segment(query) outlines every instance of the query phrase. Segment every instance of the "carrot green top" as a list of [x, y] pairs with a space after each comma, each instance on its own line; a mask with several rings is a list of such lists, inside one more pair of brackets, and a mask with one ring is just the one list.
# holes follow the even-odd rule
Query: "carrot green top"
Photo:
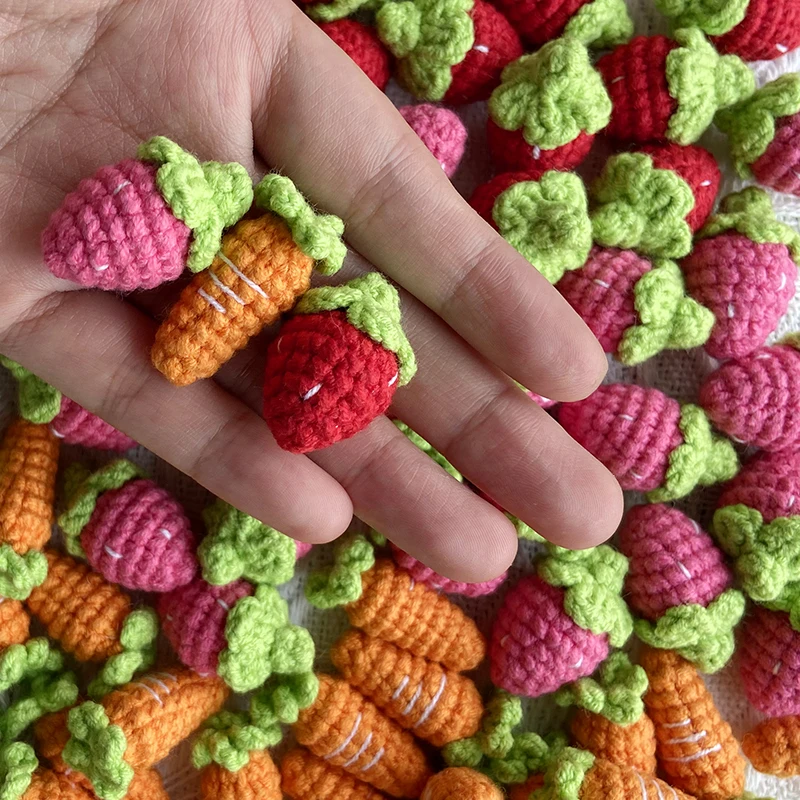
[[744, 20], [750, 0], [655, 0], [655, 5], [666, 16], [671, 18], [676, 27], [682, 28], [696, 26], [709, 35], [721, 35], [729, 32]]
[[0, 355], [0, 363], [9, 370], [18, 383], [18, 394], [19, 414], [26, 420], [35, 424], [46, 424], [52, 421], [60, 412], [62, 396], [59, 391], [39, 378], [19, 364], [4, 356]]
[[332, 22], [349, 17], [358, 11], [364, 11], [377, 8], [387, 0], [333, 0], [329, 2], [323, 1], [307, 7], [307, 14], [318, 23]]
[[17, 800], [25, 794], [31, 782], [33, 774], [39, 764], [38, 759], [32, 747], [24, 742], [14, 742], [0, 748], [0, 799], [5, 800]]
[[249, 764], [251, 752], [265, 750], [280, 743], [281, 735], [279, 728], [265, 730], [251, 723], [246, 715], [227, 711], [222, 711], [207, 721], [193, 748], [192, 759], [195, 768], [201, 769], [215, 762], [230, 772], [237, 772]]
[[532, 800], [578, 800], [581, 796], [581, 789], [586, 775], [595, 763], [595, 757], [589, 752], [575, 748], [567, 747], [557, 754], [550, 764], [545, 774], [544, 786], [532, 794]]
[[375, 551], [373, 546], [362, 534], [352, 538], [340, 540], [335, 549], [335, 562], [333, 566], [311, 573], [306, 583], [305, 592], [308, 601], [317, 608], [328, 609], [353, 603], [361, 597], [363, 588], [362, 575], [375, 565]]

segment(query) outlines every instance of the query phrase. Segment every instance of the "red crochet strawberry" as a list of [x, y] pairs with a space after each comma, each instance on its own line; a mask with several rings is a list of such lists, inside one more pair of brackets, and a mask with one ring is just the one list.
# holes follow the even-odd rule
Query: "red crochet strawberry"
[[486, 99], [499, 81], [503, 68], [522, 54], [523, 50], [517, 34], [503, 15], [493, 6], [483, 0], [406, 0], [383, 4], [375, 15], [380, 38], [397, 59], [397, 76], [404, 88], [420, 99], [458, 105]]
[[621, 141], [638, 143], [670, 141], [685, 145], [695, 142], [711, 124], [717, 110], [731, 105], [751, 95], [755, 88], [754, 76], [748, 67], [736, 56], [719, 56], [700, 30], [693, 28], [675, 31], [675, 41], [664, 36], [638, 37], [601, 58], [597, 64], [610, 94], [613, 108], [606, 134]]
[[706, 347], [709, 354], [719, 359], [744, 357], [763, 344], [775, 329], [794, 295], [798, 264], [800, 264], [800, 236], [789, 226], [778, 221], [767, 193], [753, 186], [723, 199], [720, 210], [700, 233], [693, 252], [682, 263], [688, 291], [699, 302], [714, 312], [716, 323]]
[[523, 171], [537, 177], [549, 170], [570, 170], [578, 166], [589, 154], [595, 135], [608, 124], [611, 111], [610, 101], [600, 76], [592, 65], [587, 48], [575, 39], [565, 38], [550, 42], [535, 54], [523, 57], [510, 64], [503, 72], [501, 85], [493, 92], [489, 102], [488, 144], [496, 169], [504, 171]]
[[499, 196], [514, 185], [521, 182], [537, 180], [539, 176], [525, 172], [504, 172], [477, 187], [470, 198], [469, 203], [477, 213], [497, 230], [497, 224], [494, 218], [493, 212], [495, 204]]
[[391, 76], [391, 56], [381, 42], [373, 28], [353, 19], [342, 19], [336, 21], [320, 24], [320, 28], [353, 60], [379, 89], [384, 90]]
[[401, 326], [400, 300], [397, 291], [379, 273], [371, 273], [338, 287], [322, 287], [308, 291], [296, 306], [294, 317], [284, 325], [279, 336], [271, 345], [268, 353], [264, 391], [264, 416], [278, 444], [291, 452], [304, 453], [323, 448], [354, 435], [387, 410], [397, 387], [407, 384], [416, 372], [416, 359]]

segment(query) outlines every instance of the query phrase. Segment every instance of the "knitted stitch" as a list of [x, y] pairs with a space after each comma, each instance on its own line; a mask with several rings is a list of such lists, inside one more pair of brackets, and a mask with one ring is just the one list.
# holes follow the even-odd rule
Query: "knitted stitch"
[[[38, 768], [31, 777], [29, 787], [22, 796], [22, 800], [96, 800], [96, 796], [88, 786], [84, 787], [81, 783], [75, 780], [73, 776], [43, 768]], [[138, 796], [133, 793], [133, 784], [131, 784], [132, 791], [125, 797], [135, 800]], [[156, 795], [148, 795], [147, 800], [162, 800]], [[138, 795], [139, 800], [145, 800], [142, 796]]]
[[573, 741], [576, 746], [588, 751], [599, 758], [621, 767], [629, 767], [644, 775], [654, 775], [656, 770], [655, 747], [656, 749], [654, 726], [647, 714], [642, 713], [638, 719], [627, 725], [616, 724], [600, 714], [596, 714], [580, 708], [572, 719], [570, 726]]
[[0, 600], [0, 648], [4, 649], [16, 644], [23, 644], [29, 639], [30, 619], [20, 601], [4, 598]]
[[503, 800], [504, 795], [492, 780], [478, 772], [467, 768], [449, 768], [429, 778], [422, 796], [426, 800]]
[[38, 765], [38, 760], [33, 750], [29, 745], [22, 742], [14, 742], [3, 746], [0, 750], [0, 796], [5, 800], [16, 800], [23, 797], [27, 799], [30, 794], [28, 790], [32, 782], [32, 776]]
[[283, 800], [281, 788], [281, 776], [269, 753], [265, 751], [251, 753], [249, 764], [238, 772], [231, 772], [214, 763], [204, 769], [201, 776], [200, 791], [200, 800]]
[[785, 778], [800, 775], [800, 716], [792, 715], [762, 721], [742, 737], [742, 750], [757, 771]]
[[281, 763], [282, 789], [293, 800], [385, 800], [385, 795], [341, 769], [332, 765], [302, 748], [295, 748], [284, 757]]
[[387, 84], [391, 76], [391, 57], [372, 28], [354, 19], [343, 19], [321, 24], [320, 28], [334, 43], [338, 45], [381, 91], [385, 90]]
[[299, 0], [299, 4], [313, 20], [323, 23], [343, 19], [352, 15], [361, 10], [366, 12], [380, 6], [382, 0]]
[[430, 104], [422, 104], [402, 107], [398, 109], [405, 120], [440, 164], [446, 175], [450, 178], [455, 173], [462, 159], [468, 134], [465, 126], [453, 111]]

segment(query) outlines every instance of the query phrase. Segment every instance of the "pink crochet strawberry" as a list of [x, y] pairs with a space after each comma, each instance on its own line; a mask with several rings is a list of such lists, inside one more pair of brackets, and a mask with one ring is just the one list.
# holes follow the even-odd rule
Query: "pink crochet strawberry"
[[164, 592], [189, 583], [197, 573], [196, 544], [189, 521], [179, 503], [166, 491], [144, 476], [143, 472], [129, 461], [122, 460], [111, 463], [92, 474], [75, 464], [68, 474], [68, 508], [57, 520], [64, 534], [67, 551], [72, 555], [86, 559], [93, 568], [108, 580], [130, 589], [152, 592]]
[[659, 504], [637, 506], [630, 510], [618, 534], [617, 543], [619, 550], [630, 560], [625, 585], [626, 599], [632, 610], [642, 617], [634, 622], [635, 633], [651, 647], [675, 650], [705, 672], [715, 672], [727, 664], [734, 651], [733, 629], [741, 619], [745, 608], [744, 595], [732, 588], [733, 576], [721, 552], [712, 539], [697, 523], [675, 508]]
[[686, 496], [698, 485], [705, 486], [731, 479], [738, 470], [738, 458], [731, 442], [713, 433], [708, 417], [699, 406], [688, 404], [682, 405], [655, 389], [625, 384], [603, 385], [585, 400], [562, 405], [559, 415], [559, 422], [571, 436], [604, 464], [617, 478], [623, 489], [647, 492], [650, 502], [666, 502]]
[[320, 24], [321, 30], [347, 54], [379, 89], [384, 90], [391, 76], [391, 56], [381, 42], [374, 29], [365, 24], [354, 19], [342, 19]]
[[416, 371], [416, 358], [401, 326], [401, 312], [398, 292], [379, 273], [370, 273], [341, 286], [316, 288], [307, 292], [296, 306], [294, 317], [284, 325], [279, 336], [269, 348], [264, 389], [264, 416], [278, 444], [290, 452], [303, 453], [323, 448], [355, 435], [388, 409], [397, 387], [409, 383]]
[[400, 113], [437, 160], [448, 177], [452, 177], [461, 162], [467, 138], [467, 130], [458, 115], [448, 109], [431, 104], [419, 104], [399, 108]]
[[563, 38], [548, 43], [535, 54], [522, 57], [507, 66], [503, 72], [501, 85], [496, 88], [489, 101], [488, 146], [496, 168], [501, 171], [523, 171], [537, 178], [550, 169], [566, 171], [576, 168], [586, 157], [592, 146], [594, 136], [608, 124], [611, 112], [611, 103], [601, 77], [592, 64], [586, 47], [573, 38]]
[[565, 273], [556, 287], [591, 329], [606, 352], [614, 354], [625, 365], [638, 364], [666, 349], [686, 349], [701, 346], [707, 340], [714, 322], [713, 314], [685, 294], [683, 277], [677, 263], [666, 259], [648, 259], [631, 250], [623, 250], [594, 246], [584, 267]]
[[798, 265], [800, 261], [800, 236], [789, 226], [777, 221], [769, 196], [761, 189], [750, 187], [741, 192], [727, 196], [722, 202], [719, 213], [713, 216], [698, 236], [692, 253], [682, 262], [687, 288], [691, 296], [714, 313], [716, 323], [706, 346], [707, 353], [718, 359], [737, 358], [748, 355], [763, 344], [775, 329], [794, 295]]
[[548, 555], [538, 563], [536, 575], [523, 577], [507, 595], [494, 623], [491, 639], [491, 679], [496, 686], [514, 694], [536, 697], [551, 693], [568, 683], [591, 674], [608, 655], [611, 647], [622, 647], [632, 633], [632, 620], [621, 595], [627, 564], [625, 557], [607, 545], [581, 551], [570, 551], [550, 546]]
[[41, 239], [44, 261], [54, 275], [90, 287], [116, 291], [149, 289], [177, 278], [185, 268], [197, 272], [209, 266], [219, 249], [223, 230], [238, 221], [250, 207], [253, 199], [252, 181], [241, 164], [201, 163], [192, 155], [164, 137], [155, 137], [139, 147], [138, 160], [128, 160], [102, 168], [92, 177], [81, 182], [51, 217]]

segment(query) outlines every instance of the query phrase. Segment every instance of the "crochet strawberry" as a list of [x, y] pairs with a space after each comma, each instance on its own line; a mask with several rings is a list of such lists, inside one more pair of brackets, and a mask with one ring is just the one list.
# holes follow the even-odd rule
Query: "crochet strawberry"
[[189, 521], [179, 503], [166, 491], [147, 478], [137, 466], [128, 461], [120, 460], [109, 464], [93, 474], [76, 464], [67, 474], [68, 508], [59, 518], [59, 525], [64, 533], [67, 552], [74, 556], [85, 558], [93, 568], [108, 580], [130, 589], [152, 592], [164, 592], [189, 583], [196, 573], [195, 540]]
[[787, 310], [794, 293], [800, 254], [800, 236], [789, 226], [778, 221], [767, 193], [753, 186], [723, 199], [719, 211], [701, 231], [692, 252], [682, 263], [688, 291], [695, 299], [713, 312], [717, 320], [706, 347], [708, 353], [718, 359], [736, 358], [746, 356], [765, 342]]
[[621, 595], [627, 564], [625, 557], [608, 546], [601, 546], [582, 551], [570, 551], [550, 546], [549, 555], [539, 562], [536, 575], [524, 577], [507, 595], [494, 623], [491, 639], [491, 678], [495, 685], [511, 693], [536, 697], [553, 692], [568, 683], [591, 674], [608, 655], [610, 647], [622, 647], [632, 633], [632, 620]]
[[452, 177], [461, 162], [467, 138], [467, 130], [458, 115], [448, 109], [431, 104], [419, 104], [399, 108], [400, 113], [438, 161], [447, 176]]
[[710, 125], [717, 110], [731, 105], [751, 95], [755, 88], [754, 76], [748, 67], [736, 56], [720, 56], [698, 28], [676, 30], [674, 41], [664, 36], [638, 37], [601, 58], [597, 64], [610, 95], [613, 108], [606, 134], [619, 141], [640, 143], [670, 141], [686, 145], [696, 142]]
[[741, 619], [745, 606], [743, 594], [732, 588], [733, 576], [721, 552], [712, 539], [697, 523], [675, 508], [656, 504], [637, 506], [630, 510], [618, 534], [617, 543], [619, 550], [630, 560], [625, 585], [626, 599], [631, 609], [641, 617], [634, 622], [635, 633], [651, 647], [675, 650], [705, 672], [715, 672], [727, 664], [734, 651], [733, 629]]
[[582, 163], [591, 149], [595, 134], [607, 126], [610, 118], [611, 103], [601, 77], [593, 66], [586, 46], [570, 37], [551, 41], [535, 54], [524, 56], [508, 65], [502, 75], [502, 83], [494, 90], [489, 101], [488, 146], [496, 169], [506, 171], [525, 171], [536, 178], [550, 169], [569, 171]]
[[556, 287], [591, 329], [606, 352], [614, 354], [625, 365], [638, 364], [666, 349], [685, 349], [700, 346], [707, 340], [714, 322], [713, 314], [686, 295], [681, 270], [674, 261], [663, 259], [649, 260], [633, 251], [594, 246], [584, 267], [564, 274]]
[[495, 7], [484, 0], [405, 0], [383, 4], [375, 16], [380, 38], [397, 59], [397, 76], [404, 88], [420, 99], [458, 105], [486, 99], [499, 80], [503, 68], [523, 53], [519, 37], [506, 19]]
[[706, 486], [732, 478], [738, 470], [738, 458], [731, 443], [713, 433], [708, 417], [699, 406], [689, 404], [681, 405], [658, 390], [634, 385], [614, 384], [601, 386], [587, 400], [565, 404], [560, 408], [559, 421], [568, 433], [597, 458], [615, 475], [623, 489], [647, 492], [650, 502], [666, 502], [686, 496], [698, 485]]
[[379, 89], [384, 90], [391, 76], [391, 57], [372, 28], [354, 19], [343, 19], [320, 24], [320, 29], [352, 59]]
[[243, 166], [231, 163], [201, 162], [166, 137], [155, 137], [139, 147], [138, 160], [125, 160], [116, 165], [103, 167], [92, 177], [81, 182], [51, 217], [40, 239], [44, 260], [53, 275], [90, 287], [116, 291], [149, 289], [177, 278], [185, 268], [197, 272], [209, 266], [219, 249], [223, 230], [240, 219], [254, 200], [252, 182]]
[[370, 273], [341, 286], [312, 289], [306, 293], [295, 308], [296, 315], [283, 326], [280, 335], [271, 345], [268, 353], [264, 391], [264, 416], [278, 444], [291, 452], [303, 453], [323, 448], [355, 435], [388, 409], [397, 387], [409, 383], [416, 371], [415, 356], [401, 326], [400, 300], [396, 289], [377, 273]]
[[717, 49], [722, 53], [733, 53], [748, 61], [775, 59], [800, 46], [800, 7], [792, 0], [687, 0], [656, 0], [656, 6], [666, 15], [671, 17], [676, 27], [697, 26], [710, 36]]

